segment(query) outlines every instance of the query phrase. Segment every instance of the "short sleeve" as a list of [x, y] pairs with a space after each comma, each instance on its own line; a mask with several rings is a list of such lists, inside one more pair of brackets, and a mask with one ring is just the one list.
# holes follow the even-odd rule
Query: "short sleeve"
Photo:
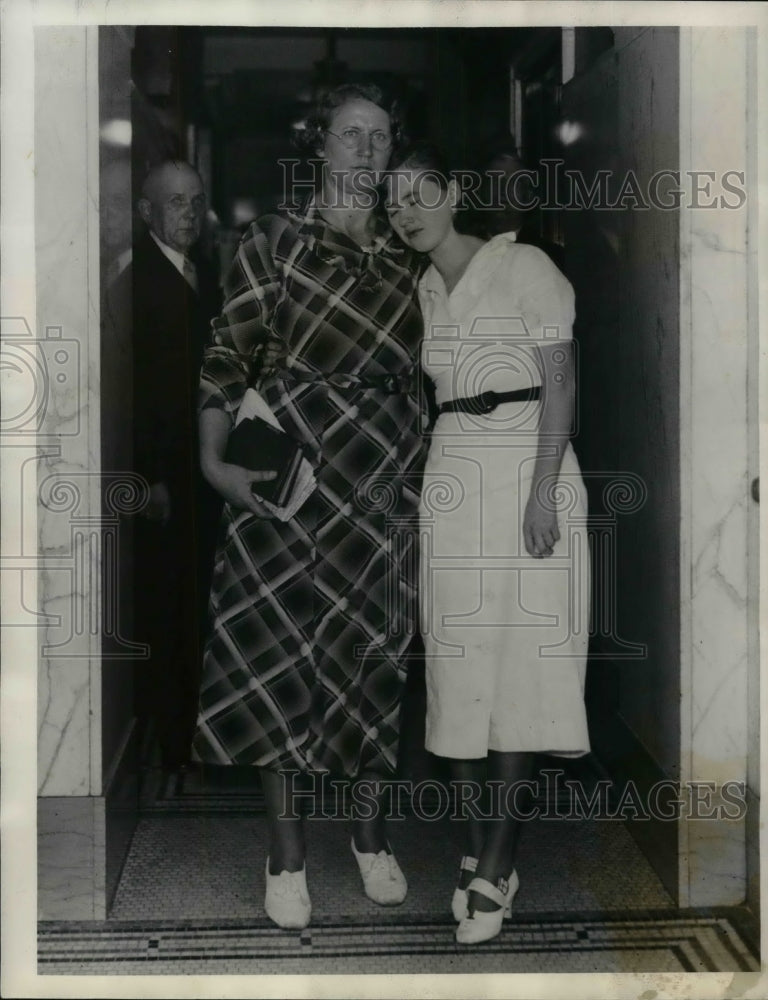
[[494, 277], [494, 303], [499, 315], [519, 316], [525, 326], [527, 334], [539, 344], [545, 344], [549, 341], [563, 341], [572, 339], [572, 330], [575, 316], [574, 293], [571, 285], [545, 253], [536, 247], [519, 244], [509, 244], [502, 263]]
[[230, 348], [241, 354], [251, 354], [264, 340], [281, 288], [281, 278], [272, 253], [268, 234], [259, 223], [253, 223], [242, 238], [225, 281], [224, 288], [225, 300], [221, 315], [212, 321], [212, 341], [214, 345]]
[[205, 352], [198, 392], [198, 414], [207, 409], [218, 409], [227, 414], [234, 425], [239, 407], [249, 384], [249, 374], [246, 360], [231, 350], [219, 347], [212, 347]]

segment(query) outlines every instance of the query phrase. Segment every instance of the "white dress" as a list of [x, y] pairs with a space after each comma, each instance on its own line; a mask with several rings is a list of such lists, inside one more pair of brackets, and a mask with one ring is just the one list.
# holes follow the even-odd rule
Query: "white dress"
[[[521, 529], [538, 445], [539, 401], [503, 403], [489, 415], [442, 413], [433, 429], [420, 508], [422, 624], [425, 642], [427, 698], [426, 749], [438, 755], [466, 759], [486, 757], [487, 751], [536, 751], [575, 756], [589, 751], [584, 695], [589, 613], [589, 557], [586, 528], [586, 493], [575, 454], [568, 444], [558, 480], [550, 494], [556, 501], [561, 538], [550, 557], [537, 560], [526, 553]], [[514, 234], [501, 234], [479, 249], [450, 296], [437, 270], [431, 265], [420, 281], [419, 292], [425, 323], [423, 366], [435, 385], [437, 403], [492, 390], [502, 392], [541, 384], [537, 344], [570, 340], [574, 313], [572, 287], [544, 253], [533, 247], [515, 244]]]

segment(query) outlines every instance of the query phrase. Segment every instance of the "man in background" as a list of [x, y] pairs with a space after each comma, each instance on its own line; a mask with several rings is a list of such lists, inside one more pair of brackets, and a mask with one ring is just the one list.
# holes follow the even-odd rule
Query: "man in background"
[[537, 169], [529, 170], [509, 137], [492, 140], [487, 144], [480, 169], [487, 179], [488, 202], [494, 207], [483, 212], [484, 235], [488, 238], [503, 232], [515, 232], [518, 243], [532, 245], [544, 251], [561, 271], [565, 271], [565, 259], [564, 248], [543, 236], [541, 211], [538, 205], [538, 189], [533, 179], [537, 174]]
[[220, 504], [200, 474], [196, 404], [202, 354], [210, 335], [210, 320], [219, 311], [220, 295], [213, 268], [196, 253], [207, 205], [201, 177], [188, 163], [172, 160], [152, 167], [144, 181], [136, 208], [147, 229], [136, 243], [124, 278], [132, 301], [134, 466], [148, 484], [149, 498], [136, 523], [135, 607], [137, 640], [149, 643], [149, 659], [139, 666], [136, 686], [138, 715], [146, 733], [150, 719], [154, 724], [164, 767], [175, 768], [186, 764], [195, 723], [208, 594]]

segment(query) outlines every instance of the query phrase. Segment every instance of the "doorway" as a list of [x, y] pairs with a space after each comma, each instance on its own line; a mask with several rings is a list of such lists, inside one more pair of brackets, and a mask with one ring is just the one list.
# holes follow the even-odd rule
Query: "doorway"
[[[414, 131], [430, 136], [457, 165], [476, 165], [487, 145], [505, 134], [528, 163], [552, 162], [555, 173], [579, 172], [589, 187], [598, 170], [609, 169], [617, 178], [631, 169], [640, 177], [660, 169], [680, 169], [679, 108], [674, 100], [655, 108], [656, 117], [639, 129], [626, 126], [651, 91], [678, 85], [680, 40], [676, 29], [629, 32], [580, 28], [565, 41], [561, 29], [328, 30], [144, 28], [132, 35], [132, 173], [134, 181], [150, 163], [169, 154], [193, 161], [203, 178], [211, 204], [206, 250], [222, 276], [244, 225], [280, 201], [283, 177], [277, 161], [290, 155], [286, 126], [301, 114], [315, 89], [343, 76], [396, 77], [409, 97]], [[590, 492], [595, 590], [588, 686], [594, 781], [606, 776], [622, 787], [633, 781], [643, 794], [662, 781], [680, 781], [681, 738], [680, 477], [680, 348], [679, 219], [675, 213], [638, 216], [619, 208], [566, 210], [557, 199], [537, 215], [538, 236], [562, 249], [565, 274], [576, 289], [580, 400], [575, 442]], [[679, 899], [679, 831], [676, 823], [628, 824], [670, 896]], [[422, 675], [416, 663], [411, 676], [404, 741], [409, 769], [417, 778], [435, 775], [437, 766], [420, 748], [424, 693]], [[187, 787], [202, 808], [206, 791], [224, 797], [231, 774], [216, 791], [210, 783]], [[155, 801], [181, 787], [174, 775]], [[564, 52], [573, 74], [566, 80]], [[108, 423], [110, 399], [103, 400]]]

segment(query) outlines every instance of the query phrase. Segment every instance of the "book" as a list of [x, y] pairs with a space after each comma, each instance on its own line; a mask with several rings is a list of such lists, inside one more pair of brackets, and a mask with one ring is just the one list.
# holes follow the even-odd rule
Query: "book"
[[225, 454], [225, 461], [254, 471], [273, 470], [277, 472], [277, 478], [252, 485], [252, 492], [263, 501], [268, 510], [281, 520], [287, 520], [294, 515], [314, 489], [316, 484], [313, 470], [299, 442], [283, 431], [267, 404], [254, 388], [248, 388], [239, 409], [235, 428], [230, 433]]

